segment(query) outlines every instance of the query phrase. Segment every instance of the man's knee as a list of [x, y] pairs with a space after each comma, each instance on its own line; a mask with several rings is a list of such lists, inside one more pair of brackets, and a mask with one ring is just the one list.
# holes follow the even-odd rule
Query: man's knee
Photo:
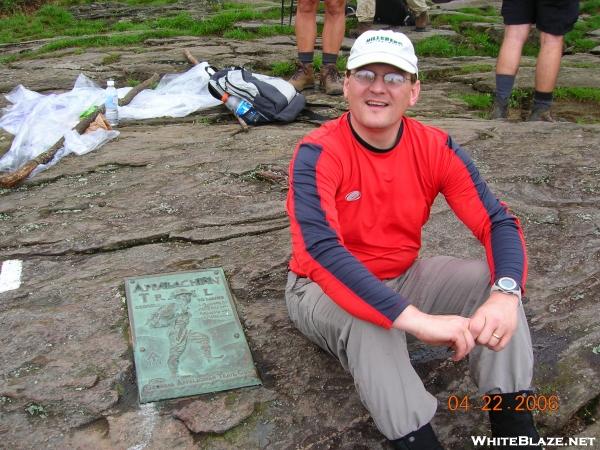
[[310, 13], [314, 13], [316, 16], [317, 7], [318, 9], [319, 0], [298, 0], [297, 7], [297, 13], [301, 13], [305, 14]]
[[325, 0], [325, 11], [327, 15], [345, 15], [345, 10], [346, 0]]
[[504, 41], [510, 41], [516, 43], [524, 44], [528, 38], [531, 27], [531, 24], [521, 24], [517, 25], [506, 25], [504, 33]]
[[558, 49], [562, 52], [563, 45], [564, 41], [564, 36], [555, 35], [548, 33], [544, 32], [540, 32], [540, 43], [541, 47], [546, 47], [550, 48], [554, 47]]
[[490, 273], [488, 265], [485, 261], [481, 260], [473, 260], [471, 264], [470, 270], [469, 272], [471, 276], [474, 283], [480, 283], [485, 285], [490, 284]]

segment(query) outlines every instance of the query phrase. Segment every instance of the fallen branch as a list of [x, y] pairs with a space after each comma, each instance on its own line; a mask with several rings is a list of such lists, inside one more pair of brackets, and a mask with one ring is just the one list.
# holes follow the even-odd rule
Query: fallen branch
[[[21, 183], [41, 164], [46, 164], [52, 160], [59, 149], [63, 147], [65, 139], [63, 136], [53, 145], [47, 150], [25, 164], [15, 171], [5, 175], [0, 176], [0, 186], [6, 188], [11, 188]], [[155, 72], [151, 77], [129, 91], [126, 96], [119, 100], [119, 106], [124, 106], [130, 103], [135, 96], [140, 92], [158, 81], [159, 77]], [[87, 117], [81, 120], [73, 129], [82, 135], [100, 113], [104, 114], [106, 106], [102, 105]]]
[[[190, 63], [194, 65], [198, 65], [199, 61], [186, 49], [184, 49], [183, 53], [186, 58]], [[241, 118], [234, 114], [240, 124], [241, 127], [243, 132], [248, 132], [249, 128], [245, 121]]]

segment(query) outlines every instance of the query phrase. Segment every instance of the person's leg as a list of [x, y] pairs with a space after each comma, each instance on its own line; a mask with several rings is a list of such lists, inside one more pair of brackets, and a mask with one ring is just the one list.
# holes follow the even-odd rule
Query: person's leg
[[298, 52], [313, 52], [314, 50], [317, 33], [316, 17], [317, 9], [319, 4], [319, 0], [298, 0], [297, 6], [295, 26], [295, 30]]
[[506, 25], [503, 39], [497, 60], [496, 69], [496, 87], [495, 100], [491, 118], [494, 119], [506, 118], [508, 115], [508, 104], [520, 62], [522, 50], [530, 32], [531, 24], [520, 24], [516, 25]]
[[[464, 260], [446, 256], [439, 256], [432, 258], [417, 260], [404, 276], [388, 282], [389, 286], [407, 298], [411, 303], [422, 311], [431, 314], [456, 314], [469, 318], [480, 305], [488, 299], [490, 294], [490, 276], [486, 262], [475, 260]], [[514, 335], [507, 347], [498, 353], [480, 345], [476, 346], [470, 354], [470, 368], [471, 374], [481, 393], [494, 392], [513, 392], [529, 389], [532, 377], [533, 365], [533, 358], [530, 333], [522, 305], [519, 305], [519, 323]]]
[[320, 81], [321, 87], [328, 95], [341, 95], [343, 90], [342, 87], [342, 80], [337, 70], [335, 62], [339, 53], [344, 36], [345, 28], [345, 0], [325, 0], [325, 16], [322, 40], [323, 60], [320, 76]]
[[[516, 396], [529, 392], [533, 369], [533, 355], [530, 334], [523, 308], [519, 304], [519, 321], [517, 329], [510, 342], [502, 351], [496, 352], [479, 345], [474, 348], [469, 356], [470, 373], [481, 394], [501, 395], [503, 406], [512, 408], [497, 412], [489, 412], [492, 429], [492, 435], [496, 437], [521, 436], [528, 436], [535, 440], [539, 438], [531, 413], [515, 411]], [[417, 307], [425, 312], [433, 314], [458, 314], [469, 318], [480, 305], [488, 299], [490, 292], [490, 277], [487, 264], [482, 261], [467, 261], [449, 257], [440, 256], [434, 258], [419, 260], [401, 277], [389, 281], [388, 285], [405, 296]]]
[[515, 76], [518, 71], [523, 47], [528, 38], [531, 26], [531, 24], [520, 24], [518, 25], [506, 25], [503, 39], [497, 60], [496, 69], [496, 74], [509, 75]]
[[375, 13], [375, 0], [358, 0], [357, 3], [356, 16], [359, 23], [372, 23]]
[[357, 38], [359, 35], [368, 30], [372, 28], [375, 11], [375, 0], [358, 0], [357, 3], [356, 15], [358, 22], [358, 27], [350, 31], [349, 37], [353, 38]]
[[545, 0], [540, 0], [538, 7], [538, 18], [536, 25], [540, 32], [540, 51], [537, 57], [534, 100], [531, 113], [528, 120], [534, 120], [553, 121], [550, 112], [552, 101], [552, 94], [555, 87], [559, 73], [564, 41], [564, 35], [571, 30], [578, 17], [578, 0], [564, 0], [560, 2]]
[[558, 36], [550, 34], [544, 32], [540, 32], [540, 49], [536, 64], [535, 89], [532, 108], [528, 121], [554, 121], [550, 114], [550, 110], [552, 103], [553, 93], [559, 73], [564, 41], [563, 36]]
[[428, 12], [429, 8], [425, 0], [406, 0], [406, 4], [414, 16], [415, 18], [415, 31], [421, 32], [426, 31], [426, 28], [429, 22]]
[[[421, 380], [412, 367], [407, 350], [405, 334], [398, 330], [388, 330], [355, 318], [342, 309], [323, 293], [317, 284], [306, 278], [299, 278], [290, 271], [286, 288], [286, 302], [290, 318], [295, 325], [305, 336], [338, 359], [344, 368], [350, 372], [361, 400], [372, 416], [377, 427], [389, 440], [396, 440], [407, 436], [422, 440], [431, 440], [436, 439], [428, 424], [435, 413], [437, 402], [435, 398], [425, 390]], [[425, 448], [437, 449], [435, 444]]]
[[430, 9], [425, 0], [405, 0], [408, 7], [415, 16], [417, 16], [424, 12], [426, 12]]
[[501, 11], [505, 27], [503, 39], [497, 60], [496, 69], [496, 93], [490, 119], [506, 119], [508, 115], [508, 103], [519, 66], [523, 46], [528, 37], [531, 26], [536, 20], [536, 0], [503, 0]]
[[314, 76], [312, 63], [317, 32], [316, 16], [319, 0], [298, 0], [295, 26], [295, 30], [298, 52], [298, 62], [296, 71], [288, 81], [295, 87], [298, 92], [314, 86]]

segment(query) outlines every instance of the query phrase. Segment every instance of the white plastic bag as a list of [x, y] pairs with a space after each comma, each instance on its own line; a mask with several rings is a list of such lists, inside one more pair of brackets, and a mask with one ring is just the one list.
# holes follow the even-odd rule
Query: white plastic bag
[[158, 117], [184, 117], [193, 112], [220, 104], [208, 91], [208, 81], [210, 77], [206, 71], [209, 63], [203, 62], [180, 74], [168, 74], [164, 76], [154, 90], [145, 90], [140, 93], [127, 105], [119, 108], [119, 116], [121, 120], [134, 119], [144, 119]]
[[[54, 164], [62, 157], [72, 152], [83, 154], [90, 152], [117, 136], [120, 133], [101, 130], [89, 134], [94, 137], [77, 137], [72, 128], [79, 122], [81, 114], [91, 106], [101, 106], [106, 98], [104, 89], [81, 73], [71, 91], [60, 94], [43, 95], [27, 89], [20, 84], [5, 96], [13, 105], [3, 109], [4, 113], [0, 119], [0, 126], [15, 136], [10, 149], [0, 160], [0, 171], [14, 171], [55, 144], [61, 137], [65, 136], [66, 146], [59, 150], [51, 162], [36, 169], [32, 175]], [[182, 117], [195, 111], [220, 104], [207, 90], [209, 75], [206, 71], [208, 63], [204, 62], [183, 73], [164, 76], [155, 90], [144, 90], [137, 95], [130, 104], [119, 108], [120, 120], [162, 117]], [[132, 87], [118, 88], [119, 98], [123, 98]]]

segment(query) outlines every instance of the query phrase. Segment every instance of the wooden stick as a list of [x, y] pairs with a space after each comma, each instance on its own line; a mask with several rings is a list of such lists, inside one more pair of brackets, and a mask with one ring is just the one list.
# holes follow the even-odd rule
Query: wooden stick
[[198, 65], [199, 63], [199, 61], [186, 49], [185, 48], [183, 52], [184, 54], [184, 55], [189, 62], [194, 65]]
[[[189, 50], [185, 49], [183, 51], [184, 55], [189, 62], [194, 65], [198, 65], [199, 61], [193, 56]], [[248, 126], [244, 120], [238, 116], [234, 114], [234, 115], [237, 119], [241, 127], [243, 132], [247, 132], [249, 131], [249, 127]]]
[[[46, 164], [52, 160], [59, 149], [63, 147], [65, 138], [61, 137], [58, 141], [47, 150], [26, 163], [18, 169], [16, 171], [0, 176], [0, 186], [6, 188], [11, 188], [21, 183], [41, 164]], [[122, 106], [128, 105], [138, 93], [154, 84], [159, 78], [158, 74], [154, 73], [151, 77], [129, 91], [126, 96], [119, 100], [119, 105]], [[105, 106], [101, 105], [91, 115], [81, 120], [73, 129], [82, 135], [100, 113], [105, 114]]]

